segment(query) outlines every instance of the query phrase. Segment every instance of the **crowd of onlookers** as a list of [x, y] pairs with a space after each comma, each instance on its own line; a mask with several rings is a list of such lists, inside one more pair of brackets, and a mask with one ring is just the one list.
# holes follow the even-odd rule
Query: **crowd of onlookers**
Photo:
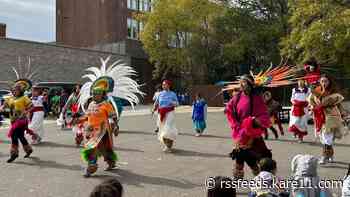
[[[289, 180], [290, 185], [285, 186], [287, 182], [277, 175], [278, 173], [277, 162], [269, 158], [262, 159], [259, 163], [260, 173], [254, 178], [249, 187], [248, 197], [285, 197], [289, 196], [302, 197], [333, 197], [332, 193], [329, 187], [331, 184], [326, 182], [319, 177], [317, 172], [318, 158], [311, 155], [307, 155], [298, 154], [292, 159], [291, 164], [292, 175]], [[207, 189], [207, 197], [234, 197], [238, 194], [236, 187], [239, 187], [239, 181], [227, 177], [217, 176], [211, 179], [211, 185], [206, 185]], [[119, 197], [123, 196], [123, 185], [116, 179], [109, 179], [96, 186], [91, 193], [89, 197]], [[350, 165], [348, 171], [345, 176], [342, 185], [342, 197], [350, 197]]]

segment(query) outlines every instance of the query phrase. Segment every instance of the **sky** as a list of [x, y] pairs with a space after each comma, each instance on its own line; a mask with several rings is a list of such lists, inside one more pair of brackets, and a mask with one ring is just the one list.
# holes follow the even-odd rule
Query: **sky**
[[51, 42], [55, 41], [55, 28], [56, 24], [55, 20], [55, 0], [0, 0], [0, 23], [5, 23], [7, 26], [7, 37], [11, 38], [43, 42]]

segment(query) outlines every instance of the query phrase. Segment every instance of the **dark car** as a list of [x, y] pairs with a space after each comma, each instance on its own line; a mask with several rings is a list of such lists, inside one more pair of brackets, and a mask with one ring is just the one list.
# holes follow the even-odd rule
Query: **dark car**
[[[6, 97], [8, 97], [12, 95], [11, 91], [9, 90], [1, 89], [0, 92], [0, 104], [1, 106], [4, 102]], [[10, 116], [9, 115], [9, 109], [6, 109], [2, 112], [1, 112], [0, 116], [3, 115], [6, 117]], [[0, 122], [2, 119], [2, 117], [0, 117]]]

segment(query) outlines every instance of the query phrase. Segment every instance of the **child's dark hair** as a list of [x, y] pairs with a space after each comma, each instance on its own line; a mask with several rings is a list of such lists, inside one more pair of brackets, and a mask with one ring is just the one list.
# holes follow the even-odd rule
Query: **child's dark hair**
[[271, 172], [277, 168], [277, 164], [275, 160], [273, 160], [270, 158], [264, 158], [260, 160], [259, 163], [260, 171], [264, 171]]
[[215, 184], [213, 188], [209, 188], [207, 191], [207, 197], [224, 197], [222, 196], [229, 197], [236, 197], [236, 189], [233, 187], [226, 187], [225, 184], [226, 181], [229, 185], [232, 181], [233, 180], [227, 177], [218, 176], [214, 178], [214, 182], [213, 183]]
[[116, 179], [109, 179], [105, 181], [104, 181], [100, 184], [96, 186], [92, 192], [91, 191], [90, 197], [121, 197], [123, 193], [123, 187], [121, 183]]

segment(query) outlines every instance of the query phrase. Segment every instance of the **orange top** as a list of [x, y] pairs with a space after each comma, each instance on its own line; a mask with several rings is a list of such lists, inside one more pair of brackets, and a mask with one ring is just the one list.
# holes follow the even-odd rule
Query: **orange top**
[[107, 102], [104, 102], [97, 104], [94, 102], [93, 102], [89, 105], [87, 114], [88, 118], [88, 125], [94, 128], [98, 128], [103, 124], [107, 122], [109, 117], [116, 113], [115, 112], [113, 107], [111, 103]]

